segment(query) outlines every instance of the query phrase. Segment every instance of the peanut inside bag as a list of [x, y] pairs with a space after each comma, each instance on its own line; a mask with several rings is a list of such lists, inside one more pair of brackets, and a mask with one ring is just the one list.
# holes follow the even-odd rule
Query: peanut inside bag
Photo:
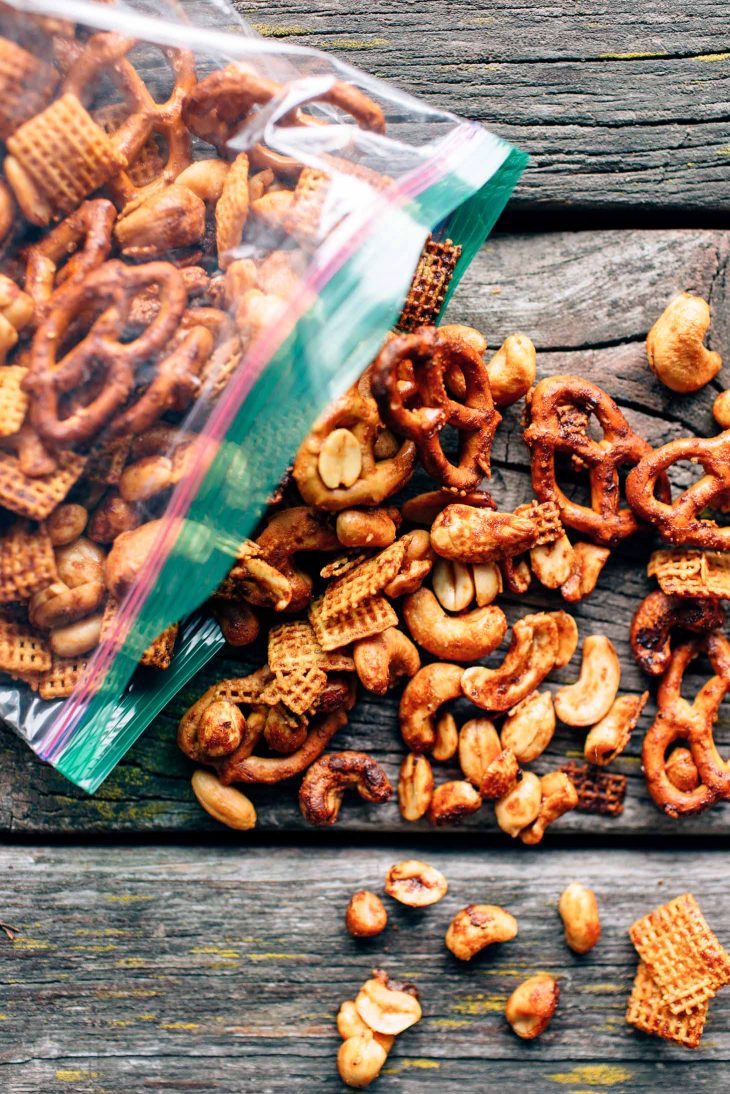
[[353, 383], [377, 353], [400, 315], [405, 330], [434, 320], [507, 201], [527, 157], [477, 125], [439, 111], [317, 51], [258, 39], [238, 21], [225, 4], [138, 0], [122, 4], [71, 0], [60, 19], [54, 0], [0, 2], [0, 139], [4, 146], [0, 187], [0, 715], [36, 752], [89, 792], [96, 788], [161, 708], [223, 644], [218, 620], [201, 606], [234, 566], [253, 574], [276, 603], [276, 582], [266, 584], [265, 559], [243, 549], [318, 415]]

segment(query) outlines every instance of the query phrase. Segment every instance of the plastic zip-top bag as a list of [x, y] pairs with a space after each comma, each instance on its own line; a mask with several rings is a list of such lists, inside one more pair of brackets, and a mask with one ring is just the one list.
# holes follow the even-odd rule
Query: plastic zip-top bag
[[80, 786], [92, 792], [164, 705], [223, 644], [218, 624], [199, 607], [226, 576], [318, 413], [361, 374], [398, 318], [417, 266], [438, 298], [441, 266], [449, 265], [451, 292], [506, 203], [527, 157], [477, 124], [462, 121], [315, 50], [255, 37], [224, 3], [67, 0], [60, 18], [57, 0], [13, 0], [0, 5], [0, 134], [5, 152], [0, 190], [0, 714], [39, 754]]

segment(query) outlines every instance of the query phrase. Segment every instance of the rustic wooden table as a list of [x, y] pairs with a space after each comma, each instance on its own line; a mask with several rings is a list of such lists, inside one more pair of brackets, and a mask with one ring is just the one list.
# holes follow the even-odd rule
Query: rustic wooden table
[[[377, 963], [419, 982], [426, 1019], [395, 1045], [378, 1090], [534, 1090], [597, 1094], [684, 1086], [693, 1091], [723, 1089], [730, 1081], [730, 995], [716, 999], [701, 1049], [693, 1054], [636, 1033], [622, 1019], [636, 960], [625, 930], [634, 917], [679, 891], [693, 889], [725, 943], [730, 812], [723, 806], [679, 824], [660, 817], [645, 793], [637, 754], [652, 706], [616, 768], [630, 777], [626, 810], [620, 819], [570, 815], [558, 823], [538, 850], [510, 846], [484, 811], [455, 833], [402, 824], [395, 806], [372, 808], [348, 799], [335, 832], [305, 832], [296, 807], [296, 786], [256, 796], [260, 827], [241, 839], [222, 831], [199, 810], [190, 792], [190, 767], [173, 744], [176, 720], [201, 686], [181, 694], [91, 799], [40, 764], [10, 733], [0, 733], [0, 917], [20, 930], [13, 943], [0, 937], [0, 1089], [11, 1094], [134, 1094], [145, 1091], [336, 1091], [336, 1010]], [[498, 234], [483, 249], [453, 302], [449, 316], [480, 327], [494, 346], [515, 328], [527, 332], [539, 348], [539, 374], [573, 371], [603, 383], [651, 443], [712, 429], [710, 406], [718, 385], [680, 401], [652, 380], [644, 363], [643, 338], [672, 292], [693, 289], [712, 302], [712, 348], [730, 354], [727, 267], [730, 251], [727, 123], [730, 19], [718, 0], [665, 0], [560, 2], [543, 8], [508, 1], [424, 0], [415, 8], [395, 0], [377, 0], [369, 15], [337, 0], [240, 0], [239, 8], [261, 33], [323, 47], [442, 105], [482, 120], [530, 151], [533, 158]], [[388, 933], [370, 943], [354, 942], [343, 929], [343, 909], [354, 888], [379, 888], [388, 865], [414, 853], [436, 863], [451, 880], [447, 900], [422, 914], [393, 907]], [[576, 611], [582, 633], [607, 632], [620, 650], [626, 690], [644, 688], [627, 652], [628, 621], [645, 590], [646, 541], [615, 553], [594, 596]], [[519, 938], [465, 969], [452, 960], [440, 941], [452, 913], [471, 900], [504, 904], [519, 918]], [[517, 1041], [503, 1023], [503, 1001], [520, 976], [551, 970], [562, 979], [561, 1009], [546, 1035], [532, 1045]], [[578, 959], [563, 945], [555, 904], [562, 887], [576, 877], [594, 887], [602, 904], [605, 938], [592, 954]], [[395, 775], [402, 753], [393, 705], [361, 701], [338, 744], [367, 748]], [[525, 451], [512, 412], [498, 431], [492, 492], [505, 509], [529, 498]], [[563, 728], [542, 760], [544, 770], [580, 753], [582, 739]], [[720, 745], [730, 749], [730, 719], [716, 731]], [[530, 606], [553, 602], [541, 592], [529, 593]]]

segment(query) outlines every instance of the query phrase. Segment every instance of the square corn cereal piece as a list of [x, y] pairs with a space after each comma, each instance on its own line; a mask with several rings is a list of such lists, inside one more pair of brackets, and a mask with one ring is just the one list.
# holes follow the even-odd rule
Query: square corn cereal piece
[[26, 600], [58, 578], [52, 543], [43, 525], [33, 526], [27, 521], [19, 520], [0, 533], [0, 605]]
[[0, 365], [0, 437], [11, 436], [19, 431], [25, 419], [29, 402], [27, 394], [21, 389], [21, 383], [27, 372], [27, 368], [19, 365]]
[[140, 666], [153, 667], [163, 671], [167, 670], [170, 666], [179, 629], [179, 624], [173, 624], [162, 631], [144, 652], [140, 660]]
[[656, 982], [670, 1011], [676, 1014], [695, 1008], [713, 997], [718, 989], [730, 982], [730, 958], [707, 923], [693, 895], [686, 892], [633, 923], [629, 931], [634, 946]]
[[332, 177], [326, 173], [310, 167], [305, 167], [301, 172], [295, 188], [291, 205], [283, 221], [283, 228], [304, 246], [317, 244], [326, 229], [322, 222], [322, 216], [332, 183]]
[[350, 614], [354, 608], [378, 594], [393, 580], [400, 571], [405, 555], [407, 544], [403, 539], [394, 543], [329, 585], [320, 599], [319, 615], [322, 619], [329, 620]]
[[271, 629], [268, 638], [268, 665], [273, 673], [293, 672], [301, 672], [305, 669], [318, 665], [324, 658], [324, 654], [309, 623], [305, 621], [296, 621], [279, 624]]
[[647, 569], [647, 575], [656, 577], [662, 591], [667, 595], [707, 598], [730, 598], [730, 555], [723, 552], [707, 551], [692, 549], [680, 549], [676, 550], [657, 550], [651, 555]]
[[321, 669], [314, 666], [304, 671], [279, 672], [275, 674], [275, 685], [279, 699], [293, 714], [302, 715], [311, 709], [316, 701], [327, 686], [327, 674]]
[[117, 175], [127, 166], [127, 160], [74, 94], [68, 92], [21, 126], [8, 138], [7, 147], [16, 164], [39, 195], [40, 202], [49, 209], [48, 220], [73, 212], [86, 197]]
[[371, 555], [366, 552], [359, 552], [354, 554], [343, 554], [328, 562], [320, 571], [320, 576], [324, 579], [336, 579], [350, 572], [368, 559]]
[[450, 283], [463, 249], [448, 239], [442, 242], [438, 242], [429, 237], [424, 246], [404, 305], [397, 326], [400, 331], [409, 332], [421, 327], [435, 324], [442, 310]]
[[560, 768], [572, 781], [578, 795], [577, 811], [592, 814], [618, 816], [623, 812], [627, 783], [627, 779], [625, 775], [608, 771], [602, 768], [570, 761]]
[[32, 674], [44, 672], [52, 667], [52, 655], [45, 639], [27, 624], [8, 620], [0, 616], [0, 671], [12, 674]]
[[664, 1001], [658, 986], [652, 978], [649, 970], [645, 962], [640, 962], [629, 999], [626, 1014], [626, 1022], [641, 1031], [690, 1048], [695, 1048], [699, 1046], [708, 1012], [708, 1001], [689, 1011], [674, 1015]]
[[38, 691], [40, 698], [49, 701], [70, 696], [79, 682], [88, 663], [84, 658], [64, 658], [52, 653], [52, 662], [50, 668], [40, 676]]
[[215, 686], [215, 691], [211, 695], [211, 700], [225, 699], [237, 704], [252, 704], [275, 705], [279, 699], [272, 696], [267, 697], [267, 690], [273, 682], [273, 677], [271, 673], [260, 670], [245, 677], [224, 679]]
[[528, 518], [536, 529], [535, 545], [542, 545], [553, 542], [561, 536], [564, 531], [560, 515], [560, 511], [556, 503], [551, 501], [541, 503], [534, 500], [529, 503], [517, 507], [514, 511], [515, 515]]
[[64, 452], [58, 459], [58, 468], [46, 475], [30, 478], [22, 472], [18, 459], [14, 454], [0, 451], [0, 506], [29, 519], [43, 521], [65, 499], [71, 488], [80, 477], [85, 465], [85, 458], [72, 452]]
[[309, 609], [309, 618], [321, 647], [326, 651], [338, 649], [360, 639], [381, 633], [398, 622], [397, 614], [385, 597], [377, 595], [353, 605], [348, 614], [336, 617], [324, 616], [322, 612], [323, 597], [313, 602]]
[[132, 436], [122, 436], [117, 438], [104, 438], [96, 442], [89, 451], [85, 468], [85, 477], [88, 481], [108, 485], [114, 485], [118, 484], [127, 461], [133, 440]]

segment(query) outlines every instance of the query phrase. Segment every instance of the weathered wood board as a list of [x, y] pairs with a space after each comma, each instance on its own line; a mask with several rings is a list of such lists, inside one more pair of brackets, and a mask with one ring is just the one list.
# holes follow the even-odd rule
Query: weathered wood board
[[658, 0], [631, 5], [592, 0], [551, 5], [519, 5], [503, 0], [486, 5], [463, 0], [424, 0], [416, 6], [385, 0], [355, 7], [345, 0], [235, 0], [235, 7], [263, 34], [322, 48], [444, 108], [481, 121], [530, 152], [533, 158], [510, 206], [510, 223], [518, 223], [520, 215], [568, 214], [594, 209], [598, 218], [640, 209], [657, 217], [665, 210], [665, 226], [693, 212], [726, 216], [730, 208], [728, 181], [727, 88], [730, 65], [730, 19], [726, 6], [716, 0]]
[[[0, 937], [0, 1087], [7, 1094], [140, 1094], [144, 1091], [233, 1092], [345, 1091], [336, 1074], [334, 1017], [341, 1002], [353, 996], [374, 965], [418, 984], [425, 1019], [396, 1042], [376, 1090], [400, 1092], [490, 1090], [594, 1094], [686, 1089], [695, 1092], [725, 1090], [730, 1080], [730, 990], [713, 1000], [702, 1046], [695, 1053], [639, 1033], [624, 1024], [624, 1009], [637, 961], [626, 930], [635, 918], [682, 891], [692, 888], [722, 943], [730, 944], [726, 912], [727, 853], [501, 851], [490, 848], [429, 849], [427, 858], [449, 878], [449, 893], [441, 903], [417, 913], [386, 899], [390, 922], [384, 934], [366, 943], [351, 939], [342, 921], [349, 896], [360, 886], [381, 892], [387, 867], [414, 852], [407, 844], [379, 850], [263, 847], [243, 853], [237, 848], [5, 848], [0, 851], [1, 917], [21, 930], [14, 944]], [[455, 961], [442, 944], [446, 927], [457, 909], [476, 901], [501, 904], [517, 916], [519, 936], [466, 964]], [[548, 1031], [536, 1042], [519, 1042], [502, 1018], [505, 1000], [520, 980], [537, 971], [550, 971], [561, 979], [560, 1007]], [[556, 906], [561, 889], [577, 878], [596, 890], [601, 910], [603, 937], [592, 953], [578, 958], [565, 946]]]
[[[682, 288], [696, 291], [712, 301], [713, 321], [709, 343], [726, 356], [730, 350], [727, 298], [727, 262], [730, 251], [730, 233], [717, 231], [563, 233], [495, 238], [482, 250], [454, 300], [448, 317], [471, 323], [485, 332], [494, 347], [512, 330], [525, 330], [539, 347], [539, 375], [568, 371], [594, 379], [616, 397], [632, 424], [655, 445], [690, 431], [706, 435], [714, 431], [710, 409], [719, 381], [693, 397], [676, 398], [654, 379], [645, 363], [643, 337], [672, 294]], [[92, 800], [51, 770], [40, 766], [29, 751], [8, 733], [0, 735], [0, 829], [5, 831], [58, 832], [221, 830], [196, 805], [189, 786], [191, 767], [173, 743], [178, 718], [213, 676], [240, 674], [241, 660], [214, 663], [201, 680], [188, 686], [135, 747]], [[582, 635], [606, 632], [614, 642], [623, 663], [622, 689], [637, 692], [650, 685], [633, 664], [627, 642], [630, 619], [639, 600], [651, 587], [643, 572], [652, 539], [640, 538], [615, 553], [601, 578], [597, 592], [575, 610]], [[730, 813], [724, 805], [679, 823], [662, 817], [647, 797], [640, 770], [640, 741], [653, 713], [649, 704], [626, 754], [613, 765], [629, 777], [626, 811], [620, 819], [571, 815], [560, 821], [555, 830], [626, 835], [727, 832]], [[404, 753], [398, 732], [394, 698], [384, 701], [363, 695], [348, 726], [336, 739], [336, 746], [363, 748], [384, 763], [393, 782]], [[520, 437], [518, 408], [511, 409], [497, 432], [491, 489], [501, 509], [509, 509], [531, 497], [526, 450]], [[286, 784], [269, 791], [252, 788], [262, 830], [303, 827], [296, 803], [296, 785]], [[411, 829], [401, 821], [396, 805], [366, 806], [355, 796], [347, 796], [338, 827], [375, 833]], [[563, 727], [535, 769], [549, 769], [582, 752], [583, 734]], [[510, 620], [541, 605], [558, 607], [560, 599], [535, 585], [523, 599], [505, 603]], [[730, 718], [722, 717], [715, 733], [722, 750], [730, 749]], [[469, 821], [470, 827], [494, 829], [491, 811], [487, 807]], [[576, 679], [578, 658], [554, 677], [557, 683]], [[439, 777], [448, 778], [456, 769], [446, 764]]]

